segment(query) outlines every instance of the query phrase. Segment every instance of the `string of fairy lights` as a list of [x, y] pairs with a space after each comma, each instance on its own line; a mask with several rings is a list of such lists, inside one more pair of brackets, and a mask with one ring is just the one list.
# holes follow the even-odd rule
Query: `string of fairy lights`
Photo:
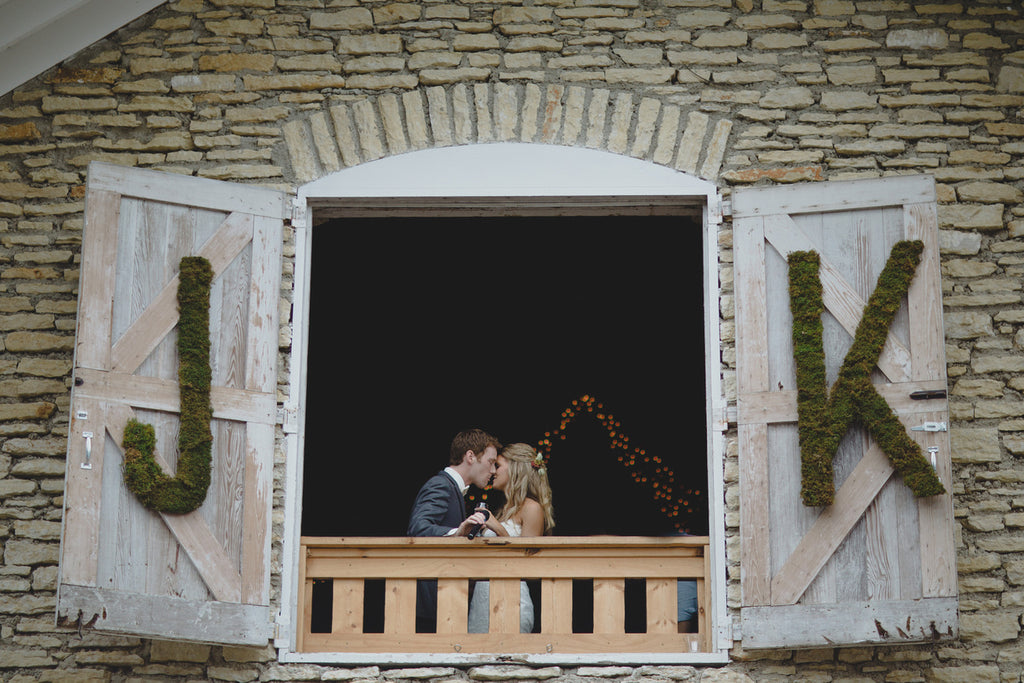
[[[562, 412], [558, 427], [546, 433], [536, 446], [544, 458], [545, 466], [551, 459], [557, 443], [566, 441], [569, 436], [567, 430], [576, 419], [582, 416], [590, 416], [599, 421], [608, 436], [610, 449], [617, 452], [615, 457], [627, 470], [629, 475], [636, 484], [650, 488], [656, 502], [661, 502], [660, 511], [669, 518], [678, 531], [687, 531], [689, 516], [697, 511], [696, 499], [702, 494], [699, 489], [685, 488], [677, 485], [675, 473], [660, 455], [650, 454], [644, 448], [632, 444], [629, 436], [623, 433], [621, 423], [593, 396], [585, 394], [573, 400]], [[481, 497], [487, 499], [485, 492]]]

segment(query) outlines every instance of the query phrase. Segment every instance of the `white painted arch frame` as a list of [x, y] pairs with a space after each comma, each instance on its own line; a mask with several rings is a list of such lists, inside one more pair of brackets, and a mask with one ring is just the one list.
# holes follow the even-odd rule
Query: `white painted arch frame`
[[281, 605], [276, 643], [281, 662], [357, 664], [477, 664], [495, 660], [488, 655], [447, 653], [413, 654], [295, 653], [299, 539], [301, 535], [302, 467], [304, 404], [308, 338], [311, 226], [326, 215], [405, 211], [422, 215], [450, 212], [525, 214], [587, 211], [591, 213], [641, 213], [653, 206], [689, 212], [702, 218], [704, 271], [705, 369], [709, 506], [712, 578], [711, 626], [717, 651], [710, 653], [587, 655], [525, 655], [520, 661], [541, 664], [583, 664], [597, 661], [628, 664], [725, 663], [732, 643], [731, 627], [726, 605], [724, 481], [724, 434], [727, 424], [720, 360], [717, 232], [722, 220], [722, 201], [715, 184], [648, 162], [591, 149], [532, 144], [500, 143], [440, 148], [393, 156], [342, 170], [298, 188], [293, 221], [296, 248], [293, 302], [293, 330], [288, 399], [285, 405], [286, 459]]

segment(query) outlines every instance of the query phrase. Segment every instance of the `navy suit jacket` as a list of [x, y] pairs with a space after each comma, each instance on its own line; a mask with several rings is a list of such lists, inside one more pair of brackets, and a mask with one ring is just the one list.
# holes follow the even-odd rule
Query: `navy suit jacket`
[[[412, 507], [407, 532], [408, 536], [445, 536], [450, 530], [459, 526], [466, 517], [466, 509], [465, 500], [456, 482], [449, 474], [442, 470], [427, 481], [421, 488]], [[437, 583], [435, 579], [417, 580], [417, 632], [432, 632], [435, 628]]]
[[461, 492], [455, 481], [449, 474], [442, 470], [427, 481], [421, 488], [412, 507], [407, 532], [408, 536], [444, 536], [452, 529], [458, 527], [467, 516], [465, 501]]

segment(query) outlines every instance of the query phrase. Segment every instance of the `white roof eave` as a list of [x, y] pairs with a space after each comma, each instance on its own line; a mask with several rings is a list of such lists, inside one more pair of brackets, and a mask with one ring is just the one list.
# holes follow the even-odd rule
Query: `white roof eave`
[[161, 5], [166, 0], [0, 0], [0, 95], [4, 95], [105, 37], [114, 31]]

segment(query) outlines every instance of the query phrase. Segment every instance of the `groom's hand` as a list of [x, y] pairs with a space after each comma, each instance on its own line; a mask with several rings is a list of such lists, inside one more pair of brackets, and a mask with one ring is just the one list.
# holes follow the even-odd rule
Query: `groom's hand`
[[486, 524], [487, 517], [481, 512], [475, 512], [462, 522], [456, 531], [456, 535], [467, 536], [469, 532], [478, 526]]

